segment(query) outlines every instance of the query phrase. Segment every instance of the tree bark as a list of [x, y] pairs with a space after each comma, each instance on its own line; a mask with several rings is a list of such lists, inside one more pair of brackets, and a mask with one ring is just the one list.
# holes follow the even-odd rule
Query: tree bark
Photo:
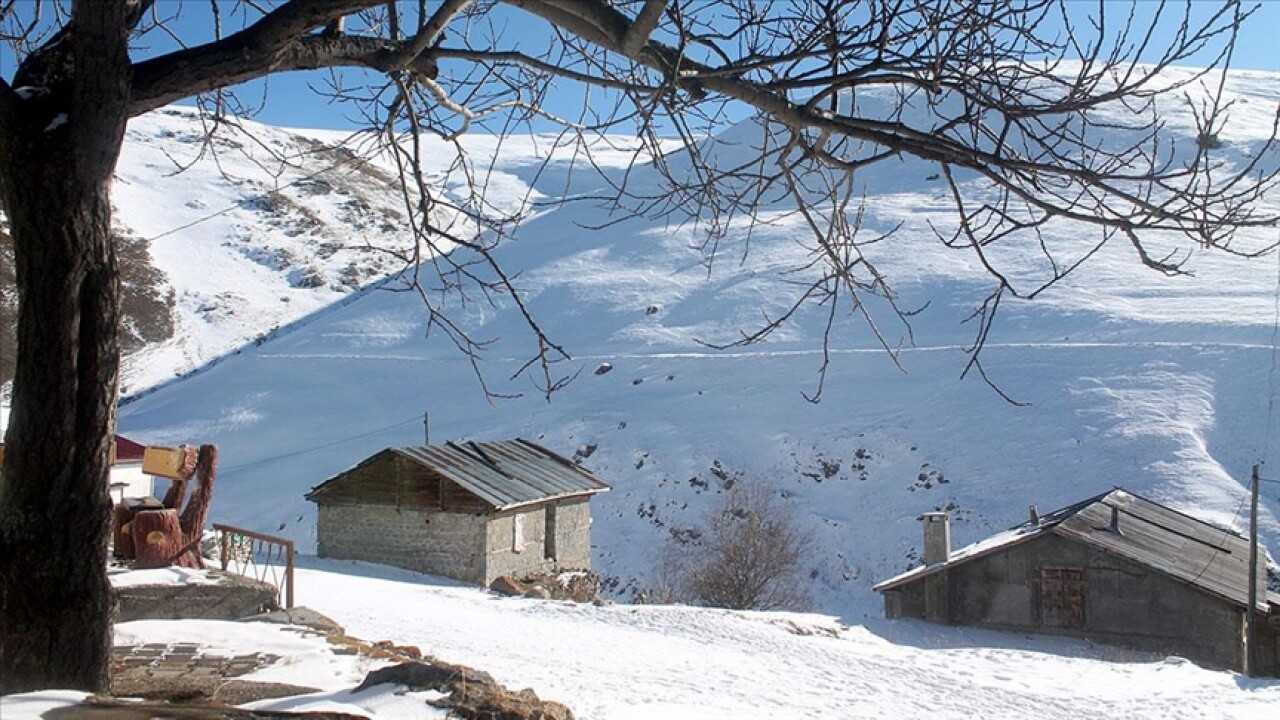
[[0, 132], [0, 201], [12, 227], [19, 304], [17, 355], [3, 479], [0, 486], [0, 694], [56, 687], [102, 692], [108, 688], [113, 598], [105, 571], [111, 507], [106, 485], [118, 379], [119, 282], [111, 231], [110, 180], [122, 145], [129, 95], [126, 0], [79, 1], [73, 6], [74, 42], [23, 99], [10, 100]]
[[204, 567], [200, 546], [216, 479], [217, 457], [217, 445], [202, 445], [199, 450], [198, 460], [195, 470], [196, 483], [189, 500], [180, 517], [180, 524], [183, 535], [185, 551], [177, 564], [186, 567]]

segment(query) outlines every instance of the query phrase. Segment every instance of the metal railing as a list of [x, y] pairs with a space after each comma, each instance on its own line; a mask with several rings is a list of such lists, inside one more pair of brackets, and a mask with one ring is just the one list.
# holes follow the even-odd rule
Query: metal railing
[[292, 608], [294, 599], [294, 582], [295, 556], [294, 543], [287, 539], [255, 532], [246, 529], [214, 523], [213, 528], [219, 535], [221, 569], [249, 577], [274, 585], [283, 601], [283, 608]]

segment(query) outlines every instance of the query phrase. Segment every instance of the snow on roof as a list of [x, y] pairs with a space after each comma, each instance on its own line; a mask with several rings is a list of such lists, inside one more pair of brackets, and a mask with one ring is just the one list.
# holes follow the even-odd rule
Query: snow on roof
[[[891, 590], [917, 579], [983, 556], [1044, 534], [1051, 533], [1104, 550], [1240, 605], [1247, 605], [1247, 542], [1240, 536], [1121, 489], [1117, 489], [1055, 511], [953, 552], [947, 561], [918, 567], [875, 585], [874, 591]], [[1266, 587], [1259, 587], [1253, 602], [1261, 609], [1267, 608]], [[1259, 575], [1265, 578], [1265, 557], [1259, 557]]]
[[876, 591], [893, 589], [919, 577], [925, 576], [948, 567], [984, 556], [996, 551], [1040, 535], [1049, 529], [1045, 526], [1029, 527], [1024, 524], [999, 533], [954, 551], [946, 562], [923, 565], [883, 581], [872, 588]]

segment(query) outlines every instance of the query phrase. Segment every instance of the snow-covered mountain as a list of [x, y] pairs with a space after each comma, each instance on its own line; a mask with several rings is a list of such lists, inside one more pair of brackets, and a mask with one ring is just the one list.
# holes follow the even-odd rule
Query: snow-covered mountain
[[[360, 160], [356, 151], [363, 139], [334, 137], [323, 143], [298, 132], [249, 122], [217, 123], [191, 109], [174, 107], [144, 116], [131, 122], [113, 186], [114, 219], [123, 278], [123, 345], [129, 357], [122, 382], [125, 395], [190, 371], [260, 335], [336, 301], [361, 286], [405, 266], [383, 249], [404, 247], [412, 236], [403, 229], [404, 207], [394, 190], [393, 175], [379, 165]], [[0, 320], [4, 320], [4, 347], [11, 353], [16, 295], [13, 291], [12, 260], [7, 235], [0, 238]], [[11, 355], [0, 353], [0, 386], [11, 377]]]
[[[122, 433], [152, 443], [216, 442], [223, 450], [214, 519], [314, 542], [314, 509], [301, 498], [305, 490], [384, 447], [423, 442], [423, 412], [429, 412], [431, 440], [528, 437], [581, 461], [616, 488], [594, 501], [596, 566], [623, 597], [652, 580], [657, 553], [672, 531], [691, 525], [727, 483], [769, 483], [817, 532], [818, 550], [809, 568], [818, 607], [845, 615], [879, 612], [869, 586], [917, 561], [921, 511], [949, 509], [958, 545], [1024, 520], [1029, 503], [1051, 509], [1119, 485], [1223, 525], [1243, 528], [1248, 468], [1257, 460], [1280, 466], [1275, 337], [1280, 270], [1274, 254], [1253, 260], [1190, 249], [1189, 276], [1168, 278], [1141, 268], [1129, 247], [1106, 246], [1071, 278], [1032, 302], [1005, 304], [982, 357], [988, 375], [1023, 406], [1012, 405], [974, 376], [959, 380], [975, 328], [964, 322], [991, 287], [973, 255], [940, 246], [927, 223], [946, 222], [947, 199], [924, 164], [885, 165], [858, 176], [867, 190], [866, 231], [904, 224], [895, 238], [868, 249], [908, 309], [924, 308], [910, 322], [881, 325], [890, 344], [901, 347], [897, 366], [858, 317], [837, 317], [822, 402], [806, 401], [818, 381], [826, 308], [808, 308], [763, 344], [727, 351], [711, 350], [790, 306], [804, 221], [780, 207], [763, 209], [741, 256], [747, 221], [731, 228], [719, 262], [707, 269], [697, 228], [676, 218], [619, 220], [601, 203], [583, 200], [544, 211], [546, 199], [604, 194], [608, 185], [595, 174], [570, 171], [572, 154], [549, 137], [465, 137], [462, 145], [490, 174], [489, 201], [529, 216], [496, 256], [516, 277], [531, 313], [572, 358], [553, 365], [554, 378], [574, 378], [547, 402], [526, 363], [537, 346], [522, 314], [506, 296], [489, 303], [444, 301], [453, 320], [486, 346], [479, 373], [497, 398], [486, 398], [470, 362], [440, 332], [430, 332], [422, 298], [390, 280], [367, 284], [401, 262], [368, 247], [407, 242], [385, 164], [357, 162], [330, 147], [337, 135], [252, 126], [251, 151], [294, 158], [216, 165], [208, 153], [184, 173], [170, 176], [174, 141], [198, 134], [198, 120], [187, 110], [168, 110], [133, 122], [115, 193], [124, 230], [145, 239], [175, 298], [174, 335], [129, 358], [130, 387], [145, 387], [236, 348], [216, 364], [126, 403], [119, 420]], [[1238, 104], [1219, 139], [1240, 156], [1257, 151], [1280, 99], [1276, 75], [1244, 72], [1228, 82]], [[1269, 484], [1263, 503], [1263, 534], [1272, 553], [1280, 556], [1280, 494]], [[1005, 266], [1035, 278], [1038, 248], [1012, 244], [999, 252]], [[627, 171], [631, 156], [623, 147], [595, 156], [605, 174]], [[730, 132], [721, 153], [750, 145], [751, 125]], [[1191, 131], [1190, 113], [1169, 107], [1171, 129]], [[1274, 241], [1280, 231], [1268, 227], [1241, 238], [1256, 245]], [[1046, 238], [1068, 251], [1079, 239], [1065, 232]], [[245, 341], [298, 319], [255, 345]], [[658, 183], [630, 167], [634, 182]], [[200, 147], [184, 141], [187, 162]]]
[[144, 239], [152, 264], [162, 275], [157, 285], [169, 294], [172, 332], [149, 344], [127, 363], [124, 380], [126, 394], [191, 370], [269, 331], [343, 298], [365, 284], [404, 267], [405, 262], [388, 251], [412, 248], [411, 235], [405, 228], [406, 207], [395, 189], [395, 175], [377, 163], [363, 160], [357, 150], [369, 140], [334, 136], [324, 143], [301, 132], [247, 122], [218, 124], [188, 108], [169, 108], [131, 122], [112, 191], [118, 230], [123, 237]]

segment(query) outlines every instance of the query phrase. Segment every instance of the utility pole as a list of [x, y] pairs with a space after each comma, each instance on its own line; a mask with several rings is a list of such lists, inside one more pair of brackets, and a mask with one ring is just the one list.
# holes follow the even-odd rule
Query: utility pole
[[430, 445], [429, 420], [429, 411], [424, 411], [423, 415], [424, 437], [424, 445]]
[[1250, 677], [1254, 676], [1256, 658], [1255, 651], [1256, 629], [1256, 613], [1258, 542], [1258, 508], [1260, 477], [1260, 464], [1254, 463], [1252, 470], [1250, 522], [1248, 588], [1246, 618], [1245, 674]]

